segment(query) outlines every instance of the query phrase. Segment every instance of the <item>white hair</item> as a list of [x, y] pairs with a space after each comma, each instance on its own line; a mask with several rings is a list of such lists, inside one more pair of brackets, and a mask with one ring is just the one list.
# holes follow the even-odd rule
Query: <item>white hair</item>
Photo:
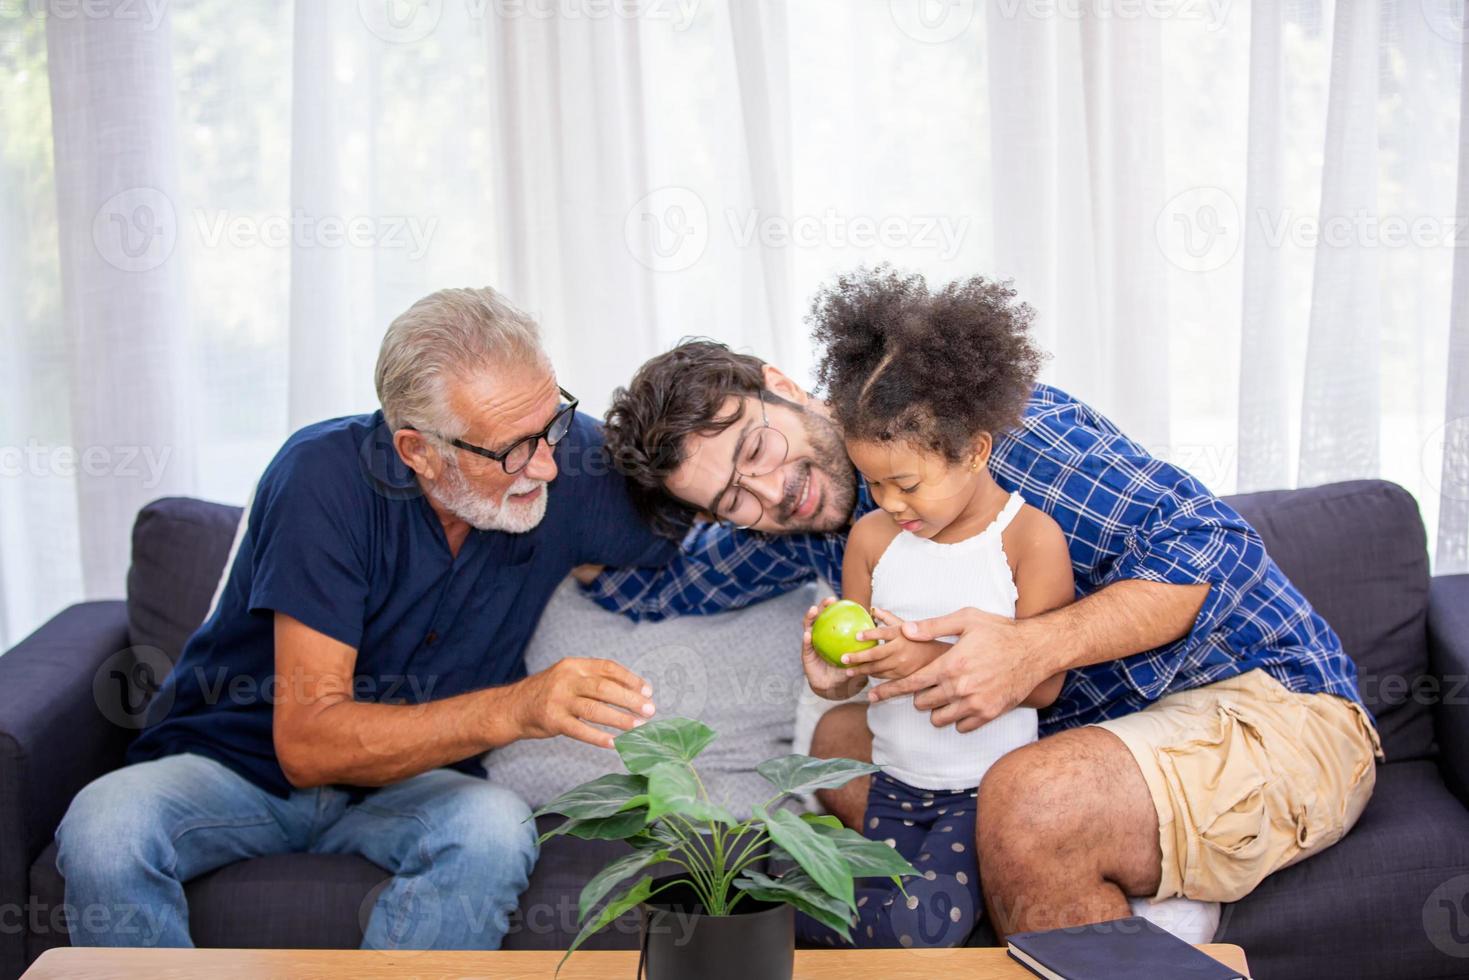
[[454, 417], [447, 404], [445, 381], [483, 369], [509, 366], [550, 367], [535, 321], [490, 287], [442, 289], [420, 299], [391, 323], [383, 339], [375, 371], [376, 390], [389, 427], [394, 430], [406, 427], [436, 430], [452, 437], [462, 436], [463, 422]]

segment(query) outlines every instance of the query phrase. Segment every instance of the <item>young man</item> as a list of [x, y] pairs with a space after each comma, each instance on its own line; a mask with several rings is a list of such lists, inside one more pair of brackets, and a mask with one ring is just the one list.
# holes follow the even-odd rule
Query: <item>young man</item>
[[[1017, 622], [971, 610], [882, 632], [888, 643], [959, 634], [953, 647], [911, 674], [876, 686], [871, 700], [911, 695], [935, 723], [970, 730], [1009, 710], [1047, 676], [1068, 671], [1061, 695], [1041, 716], [1041, 740], [1008, 756], [991, 769], [980, 791], [977, 844], [986, 903], [999, 934], [1103, 920], [1128, 914], [1128, 896], [1234, 902], [1271, 873], [1335, 843], [1354, 825], [1372, 792], [1379, 742], [1338, 639], [1267, 555], [1255, 530], [1187, 473], [1152, 457], [1093, 409], [1053, 388], [1038, 384], [1019, 428], [996, 439], [990, 464], [995, 480], [1056, 520], [1067, 536], [1080, 600], [1056, 612]], [[650, 618], [748, 604], [819, 576], [838, 587], [846, 529], [873, 505], [852, 469], [824, 405], [772, 365], [699, 339], [650, 360], [615, 398], [605, 428], [608, 449], [653, 525], [673, 538], [697, 520], [679, 559], [662, 569], [604, 572], [587, 589], [603, 606]], [[865, 758], [871, 749], [861, 705], [829, 711], [817, 735], [825, 754]], [[748, 468], [742, 440], [764, 423], [779, 433], [787, 450]], [[857, 825], [867, 787], [857, 784], [826, 801], [848, 824]], [[882, 283], [858, 280], [852, 287], [881, 309]], [[723, 504], [739, 498], [740, 514], [720, 512]]]

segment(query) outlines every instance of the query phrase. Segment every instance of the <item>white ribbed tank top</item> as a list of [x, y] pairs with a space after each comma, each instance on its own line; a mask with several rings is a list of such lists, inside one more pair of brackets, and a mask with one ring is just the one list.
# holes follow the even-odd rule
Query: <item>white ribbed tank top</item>
[[[983, 532], [957, 543], [940, 543], [900, 531], [883, 553], [872, 573], [872, 605], [887, 610], [905, 621], [932, 618], [967, 607], [1013, 618], [1018, 592], [1002, 545], [1002, 533], [1024, 504], [1020, 494], [1013, 493], [998, 516]], [[910, 696], [873, 704], [868, 711], [868, 723], [874, 737], [873, 760], [883, 771], [907, 784], [924, 789], [965, 789], [977, 786], [987, 769], [1004, 754], [1037, 739], [1038, 715], [1034, 708], [1016, 708], [970, 733], [960, 734], [952, 724], [941, 729], [932, 726], [929, 712], [914, 708]]]

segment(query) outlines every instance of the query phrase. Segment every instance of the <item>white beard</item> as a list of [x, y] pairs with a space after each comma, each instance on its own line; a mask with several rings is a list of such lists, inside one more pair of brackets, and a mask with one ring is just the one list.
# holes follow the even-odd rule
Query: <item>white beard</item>
[[[456, 464], [450, 464], [441, 478], [434, 485], [432, 492], [439, 502], [455, 516], [479, 530], [496, 530], [511, 533], [525, 533], [537, 527], [545, 516], [550, 489], [544, 482], [520, 477], [506, 490], [500, 504], [474, 491]], [[542, 490], [532, 503], [518, 505], [509, 501], [512, 495], [527, 493], [538, 489]]]

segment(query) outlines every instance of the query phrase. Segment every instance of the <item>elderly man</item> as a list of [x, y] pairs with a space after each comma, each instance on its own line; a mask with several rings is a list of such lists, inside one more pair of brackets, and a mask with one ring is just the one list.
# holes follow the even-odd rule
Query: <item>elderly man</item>
[[453, 289], [423, 298], [389, 326], [375, 372], [381, 411], [313, 424], [290, 438], [263, 474], [216, 610], [192, 637], [154, 703], [162, 710], [131, 748], [130, 764], [93, 782], [76, 797], [57, 834], [67, 902], [74, 909], [140, 908], [141, 917], [77, 917], [71, 939], [77, 945], [190, 945], [184, 881], [242, 858], [298, 851], [359, 854], [396, 876], [376, 898], [362, 940], [367, 948], [496, 948], [537, 857], [535, 828], [523, 801], [486, 781], [477, 757], [514, 740], [564, 735], [607, 747], [612, 737], [589, 722], [625, 730], [655, 711], [647, 683], [610, 661], [570, 658], [539, 674], [524, 677], [523, 651], [552, 591], [575, 565], [590, 562], [635, 565], [665, 561], [676, 549], [647, 531], [602, 455], [600, 430], [559, 386], [532, 321], [489, 289]]
[[[1064, 690], [1040, 716], [1042, 738], [997, 762], [979, 788], [977, 846], [984, 897], [999, 935], [1127, 916], [1131, 897], [1227, 902], [1244, 896], [1267, 875], [1334, 843], [1353, 826], [1372, 792], [1378, 740], [1339, 640], [1266, 554], [1254, 529], [1189, 475], [1151, 456], [1098, 413], [1056, 389], [1039, 385], [1017, 430], [996, 436], [990, 464], [995, 481], [1053, 517], [1066, 534], [1080, 599], [1066, 608], [1019, 622], [970, 610], [875, 633], [893, 644], [958, 634], [958, 642], [905, 677], [880, 677], [871, 700], [911, 695], [936, 725], [968, 731], [1014, 707], [1043, 680], [1065, 670]], [[709, 341], [688, 341], [645, 364], [608, 412], [607, 446], [646, 514], [665, 534], [680, 538], [697, 516], [712, 519], [688, 535], [681, 558], [657, 571], [615, 571], [590, 581], [589, 590], [603, 605], [640, 617], [743, 605], [820, 575], [839, 589], [846, 531], [874, 503], [855, 473], [825, 406], [773, 366]], [[864, 704], [833, 708], [816, 731], [815, 754], [871, 758]], [[848, 825], [860, 828], [868, 789], [857, 783], [822, 798]], [[742, 438], [757, 429], [785, 451], [761, 453], [759, 468], [743, 468]], [[882, 283], [872, 281], [866, 294], [881, 298]]]

